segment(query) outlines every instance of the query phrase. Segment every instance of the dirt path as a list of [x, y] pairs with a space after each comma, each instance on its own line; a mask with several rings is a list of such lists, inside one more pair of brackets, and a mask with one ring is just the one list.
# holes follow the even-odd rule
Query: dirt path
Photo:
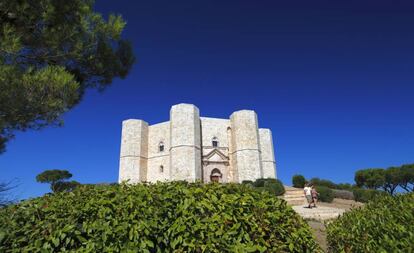
[[328, 244], [327, 245], [326, 234], [326, 229], [325, 225], [321, 222], [320, 221], [308, 220], [308, 223], [312, 229], [312, 231], [316, 239], [316, 240], [323, 250], [325, 252], [327, 252]]
[[[301, 206], [296, 207], [296, 211], [307, 221], [311, 228], [316, 240], [324, 251], [327, 252], [328, 245], [326, 237], [326, 228], [324, 222], [323, 223], [324, 217], [327, 218], [329, 217], [322, 215], [325, 212], [331, 209], [335, 212], [335, 209], [347, 211], [358, 207], [363, 206], [363, 203], [356, 202], [352, 200], [334, 199], [333, 203], [318, 203], [319, 208], [309, 210], [305, 209]], [[317, 213], [320, 209], [321, 215], [315, 215], [312, 213]], [[307, 219], [307, 217], [312, 217], [311, 219]], [[312, 214], [311, 216], [308, 214]]]

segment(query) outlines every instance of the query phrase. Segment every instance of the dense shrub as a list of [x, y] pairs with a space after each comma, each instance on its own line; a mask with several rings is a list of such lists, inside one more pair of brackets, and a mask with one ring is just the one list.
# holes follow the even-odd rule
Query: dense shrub
[[340, 184], [336, 184], [336, 188], [334, 189], [343, 190], [352, 190], [352, 189], [354, 186], [348, 183], [338, 183]]
[[323, 186], [327, 187], [331, 189], [346, 190], [350, 190], [354, 187], [350, 184], [348, 183], [341, 183], [337, 184], [329, 180], [317, 178], [313, 178], [309, 181], [316, 186]]
[[411, 194], [401, 195], [394, 197], [387, 195], [381, 195], [376, 198], [363, 207], [355, 209], [346, 213], [328, 225], [327, 230], [327, 236], [330, 252], [414, 252], [414, 193]]
[[249, 186], [238, 184], [210, 184], [174, 182], [168, 183], [128, 185], [80, 186], [72, 192], [57, 193], [26, 201], [0, 209], [0, 252], [30, 252], [42, 249], [46, 252], [74, 251], [81, 252], [214, 252], [310, 252], [320, 251], [314, 239], [307, 224], [284, 201], [265, 191], [260, 192]]
[[282, 195], [286, 192], [285, 191], [283, 184], [280, 180], [272, 178], [261, 178], [252, 183], [254, 184], [253, 185], [257, 190], [262, 191], [267, 191], [278, 196]]
[[243, 179], [242, 184], [253, 185], [253, 181], [249, 180], [244, 180]]
[[331, 190], [333, 191], [333, 197], [336, 198], [351, 200], [354, 200], [354, 195], [352, 191], [346, 190], [340, 190], [335, 189]]
[[280, 180], [275, 180], [277, 181], [269, 181], [265, 182], [264, 187], [265, 189], [274, 194], [277, 196], [280, 196], [284, 194], [285, 192], [284, 186]]
[[332, 202], [334, 197], [332, 189], [329, 188], [324, 186], [316, 186], [316, 191], [319, 193], [318, 200], [322, 202], [328, 202], [328, 203]]
[[254, 186], [257, 187], [264, 187], [265, 182], [271, 181], [269, 182], [275, 182], [276, 180], [277, 179], [269, 178], [258, 178], [260, 179], [256, 179], [253, 183]]
[[304, 176], [302, 175], [297, 174], [292, 177], [292, 183], [293, 187], [299, 188], [303, 188], [305, 186], [306, 180]]
[[360, 202], [365, 202], [363, 203], [370, 201], [379, 195], [387, 195], [387, 193], [378, 190], [368, 189], [354, 188], [356, 189], [353, 189], [354, 200]]
[[333, 182], [332, 181], [318, 178], [313, 178], [310, 180], [310, 184], [311, 183], [316, 186], [322, 186], [327, 187], [331, 189], [336, 189], [337, 187], [337, 185]]

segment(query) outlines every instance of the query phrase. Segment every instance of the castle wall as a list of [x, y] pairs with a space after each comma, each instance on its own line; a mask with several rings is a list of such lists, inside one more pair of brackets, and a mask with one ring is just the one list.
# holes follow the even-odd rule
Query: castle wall
[[[132, 119], [123, 121], [120, 159], [119, 182], [127, 180], [131, 183], [144, 182], [153, 182], [171, 180], [184, 180], [192, 182], [196, 180], [210, 181], [211, 172], [215, 167], [222, 172], [222, 182], [241, 182], [245, 180], [255, 180], [259, 178], [276, 178], [276, 166], [273, 148], [272, 134], [269, 129], [258, 129], [257, 114], [253, 111], [245, 110], [234, 112], [229, 119], [221, 119], [200, 117], [198, 108], [189, 104], [178, 104], [171, 108], [169, 121], [149, 126], [145, 121]], [[218, 141], [218, 147], [214, 148], [211, 142], [215, 136]], [[164, 151], [159, 151], [160, 141], [164, 146]]]
[[192, 182], [196, 180], [202, 179], [201, 154], [201, 125], [198, 108], [193, 105], [187, 104], [180, 104], [172, 106], [170, 113], [170, 135], [171, 139], [170, 160], [170, 180], [184, 180]]
[[202, 135], [202, 144], [203, 156], [209, 153], [213, 150], [212, 141], [213, 138], [216, 137], [218, 141], [218, 147], [222, 153], [224, 153], [227, 157], [228, 153], [228, 149], [229, 145], [228, 143], [227, 128], [230, 127], [230, 120], [224, 119], [220, 119], [201, 117]]
[[276, 164], [275, 160], [273, 143], [272, 136], [270, 129], [259, 129], [260, 145], [261, 152], [262, 166], [263, 174], [263, 178], [277, 178], [276, 175]]
[[234, 145], [235, 147], [235, 138], [233, 138], [233, 131], [231, 127], [231, 126], [227, 128], [227, 135], [229, 147], [228, 149], [229, 151], [229, 156], [228, 154], [229, 159], [229, 163], [227, 175], [227, 182], [238, 182], [238, 175], [237, 166], [236, 155]]
[[[169, 180], [170, 176], [170, 121], [161, 123], [149, 126], [148, 154], [148, 162], [147, 177], [147, 181], [150, 182], [164, 181]], [[160, 151], [159, 148], [161, 141], [164, 145], [164, 151]]]
[[119, 182], [129, 180], [130, 183], [137, 183], [142, 181], [146, 181], [147, 172], [148, 142], [148, 124], [144, 121], [131, 119], [123, 121], [122, 128], [120, 159]]
[[219, 169], [222, 174], [222, 178], [220, 182], [222, 183], [226, 183], [231, 181], [228, 181], [228, 166], [227, 166], [223, 164], [217, 164], [211, 163], [213, 164], [208, 164], [207, 166], [203, 167], [204, 178], [204, 182], [207, 183], [211, 182], [210, 177], [211, 174], [213, 169]]
[[254, 111], [246, 110], [234, 112], [230, 117], [233, 136], [233, 147], [234, 145], [233, 158], [237, 166], [238, 182], [241, 182], [245, 180], [255, 180], [262, 177], [262, 173], [260, 149], [257, 115]]

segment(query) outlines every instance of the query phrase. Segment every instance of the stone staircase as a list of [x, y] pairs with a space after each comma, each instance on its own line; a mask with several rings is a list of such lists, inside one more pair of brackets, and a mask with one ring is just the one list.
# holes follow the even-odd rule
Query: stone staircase
[[285, 200], [289, 205], [293, 206], [302, 205], [306, 205], [306, 200], [303, 191], [304, 190], [300, 188], [296, 188], [288, 186], [284, 186], [285, 188], [285, 193], [281, 198]]
[[328, 220], [336, 218], [344, 213], [345, 211], [344, 209], [334, 208], [333, 207], [319, 206], [316, 208], [309, 209], [309, 208], [302, 206], [304, 205], [300, 205], [298, 206], [294, 206], [292, 207], [302, 218], [307, 219], [319, 220], [320, 221]]

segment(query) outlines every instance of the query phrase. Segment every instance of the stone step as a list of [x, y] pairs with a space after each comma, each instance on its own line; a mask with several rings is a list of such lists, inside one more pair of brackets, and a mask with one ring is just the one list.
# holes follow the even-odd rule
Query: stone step
[[304, 203], [304, 201], [302, 200], [286, 200], [288, 205], [293, 206], [299, 205], [303, 205]]
[[285, 196], [280, 197], [285, 200], [287, 203], [287, 204], [292, 206], [297, 205], [303, 205], [305, 202], [306, 201], [304, 197], [303, 196], [299, 197]]
[[299, 195], [290, 195], [286, 194], [282, 196], [289, 197], [304, 197], [304, 195], [303, 194]]
[[294, 193], [298, 192], [303, 193], [303, 190], [286, 190], [285, 188], [285, 192], [288, 193]]
[[283, 199], [288, 200], [301, 200], [305, 201], [307, 199], [303, 197], [302, 196], [292, 197], [287, 196], [286, 198], [284, 195]]
[[304, 199], [304, 195], [302, 194], [285, 194], [282, 196], [289, 197], [303, 197]]
[[284, 196], [296, 196], [294, 197], [299, 196], [304, 196], [304, 194], [302, 193], [298, 194], [300, 193], [296, 194], [291, 194], [287, 193], [289, 194], [284, 194]]
[[292, 208], [301, 216], [306, 219], [326, 220], [336, 218], [340, 215], [341, 215], [346, 211], [343, 209], [336, 208], [330, 207], [319, 206], [316, 208], [311, 208], [313, 209], [306, 208], [302, 205], [297, 205], [299, 206], [293, 206]]
[[295, 188], [290, 186], [284, 186], [285, 190], [285, 193], [281, 198], [287, 201], [288, 205], [294, 206], [295, 205], [304, 205], [306, 201], [306, 200], [303, 193], [303, 189], [299, 188]]

